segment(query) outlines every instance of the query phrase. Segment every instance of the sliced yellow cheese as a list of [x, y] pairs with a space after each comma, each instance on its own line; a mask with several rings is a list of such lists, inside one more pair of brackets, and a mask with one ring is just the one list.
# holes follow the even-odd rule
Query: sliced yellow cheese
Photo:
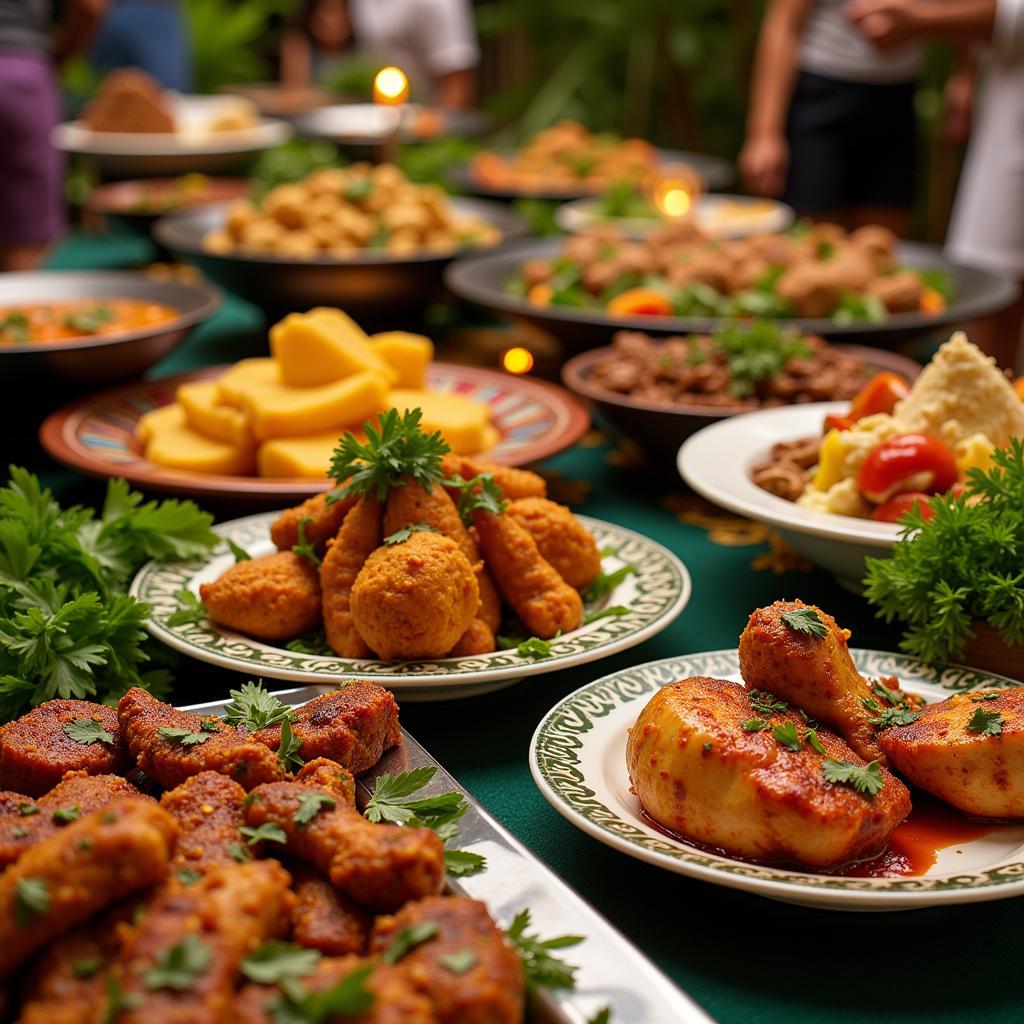
[[239, 447], [253, 445], [253, 439], [246, 415], [239, 409], [219, 402], [219, 384], [215, 381], [199, 381], [180, 385], [175, 396], [184, 410], [188, 425], [193, 429], [215, 440], [220, 440]]
[[135, 438], [144, 447], [155, 434], [169, 425], [177, 426], [185, 423], [184, 411], [179, 403], [175, 402], [152, 410], [140, 417], [135, 429]]
[[385, 380], [378, 373], [364, 372], [334, 382], [316, 387], [292, 387], [282, 384], [254, 389], [244, 398], [244, 409], [248, 416], [255, 437], [260, 440], [311, 435], [351, 425], [361, 426], [366, 419], [386, 407], [388, 390]]
[[[335, 429], [327, 432], [298, 438], [280, 438], [263, 442], [259, 447], [258, 458], [259, 475], [266, 477], [301, 477], [322, 479], [326, 477], [332, 454], [344, 429]], [[362, 431], [356, 431], [356, 436], [365, 441]]]
[[280, 368], [282, 382], [297, 387], [310, 387], [330, 383], [360, 372], [374, 371], [393, 383], [398, 376], [383, 358], [370, 346], [365, 332], [340, 310], [317, 308], [305, 314], [293, 313], [270, 329], [270, 352]]
[[370, 337], [373, 348], [398, 375], [394, 383], [398, 388], [426, 389], [426, 370], [434, 355], [434, 346], [430, 339], [424, 336], [401, 331], [393, 331], [376, 334]]
[[415, 390], [393, 389], [390, 395], [390, 404], [401, 413], [406, 410], [418, 408], [422, 410], [421, 428], [428, 433], [439, 430], [455, 454], [468, 455], [485, 450], [492, 436], [489, 431], [490, 411], [488, 406], [459, 395]]
[[275, 361], [269, 358], [248, 358], [240, 361], [225, 372], [217, 381], [219, 402], [238, 408], [242, 408], [245, 396], [258, 388], [282, 384], [280, 371]]
[[251, 445], [238, 446], [209, 438], [188, 426], [184, 411], [179, 404], [168, 408], [174, 411], [150, 424], [147, 432], [151, 435], [145, 445], [145, 455], [152, 462], [171, 468], [206, 474], [235, 475], [251, 475], [256, 469], [255, 447]]

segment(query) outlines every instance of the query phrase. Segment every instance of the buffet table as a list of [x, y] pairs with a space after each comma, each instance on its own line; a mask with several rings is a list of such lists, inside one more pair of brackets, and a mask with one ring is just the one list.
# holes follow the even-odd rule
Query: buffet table
[[[686, 562], [694, 581], [694, 597], [680, 618], [659, 636], [597, 665], [538, 677], [500, 692], [462, 702], [403, 705], [403, 725], [492, 813], [648, 954], [717, 1020], [753, 1022], [1020, 1020], [1019, 988], [1010, 957], [1019, 944], [1016, 900], [887, 915], [849, 914], [800, 909], [676, 876], [620, 855], [577, 831], [548, 806], [533, 784], [527, 765], [528, 742], [538, 721], [556, 700], [597, 676], [629, 665], [682, 653], [734, 647], [750, 610], [780, 598], [802, 597], [828, 608], [853, 634], [853, 646], [895, 649], [898, 632], [876, 621], [867, 605], [822, 573], [809, 571], [787, 551], [772, 545], [764, 528], [729, 517], [687, 492], [671, 465], [643, 467], [630, 449], [595, 428], [579, 445], [542, 465], [556, 497], [586, 514], [628, 526], [666, 545]], [[260, 353], [265, 344], [261, 314], [227, 295], [220, 311], [153, 372], [160, 376]], [[6, 457], [40, 473], [64, 503], [101, 501], [102, 485], [54, 466], [34, 447], [34, 433], [43, 415], [69, 396], [35, 394], [8, 403]], [[147, 244], [136, 240], [73, 237], [54, 253], [51, 266], [65, 269], [131, 266], [147, 259]], [[175, 697], [178, 703], [217, 699], [242, 680], [228, 672], [181, 660]], [[205, 503], [222, 520], [247, 510]], [[940, 972], [937, 959], [949, 950], [956, 964]]]

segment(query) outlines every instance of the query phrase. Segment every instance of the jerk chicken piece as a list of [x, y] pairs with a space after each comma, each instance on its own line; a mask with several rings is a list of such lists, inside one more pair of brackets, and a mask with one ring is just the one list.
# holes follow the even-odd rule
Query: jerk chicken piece
[[119, 734], [116, 710], [88, 701], [57, 699], [40, 705], [19, 718], [0, 727], [0, 787], [35, 796], [45, 793], [58, 783], [66, 772], [80, 770], [97, 776], [119, 772], [125, 762], [125, 749]]
[[569, 509], [543, 498], [516, 499], [509, 504], [508, 512], [532, 537], [541, 555], [571, 587], [581, 591], [587, 588], [601, 572], [601, 557], [593, 536], [576, 518]]
[[[241, 958], [267, 940], [285, 935], [293, 897], [289, 889], [290, 875], [274, 860], [237, 864], [226, 870], [215, 870], [191, 887], [167, 887], [152, 903], [127, 938], [113, 966], [113, 974], [133, 1005], [117, 1017], [118, 1024], [218, 1024], [229, 1022]], [[202, 965], [186, 988], [167, 982], [161, 983], [158, 967], [187, 942]]]
[[171, 868], [179, 872], [196, 872], [204, 874], [217, 867], [235, 862], [231, 852], [241, 839], [239, 830], [245, 823], [243, 803], [247, 793], [240, 785], [226, 776], [214, 771], [204, 771], [188, 779], [174, 789], [163, 793], [160, 802], [162, 807], [172, 815], [178, 824], [179, 833]]
[[316, 949], [328, 956], [340, 956], [365, 953], [373, 918], [367, 912], [338, 890], [322, 875], [298, 863], [292, 871], [296, 901], [291, 916], [292, 940], [299, 945]]
[[133, 797], [86, 816], [32, 847], [0, 877], [0, 977], [6, 977], [38, 949], [111, 904], [162, 880], [167, 874], [171, 848], [177, 829], [173, 819], [152, 800]]
[[349, 806], [355, 807], [355, 778], [351, 772], [336, 762], [324, 757], [318, 757], [306, 762], [295, 775], [296, 779], [306, 784], [329, 791], [332, 796]]
[[912, 783], [968, 814], [981, 817], [1024, 818], [1024, 689], [957, 694], [943, 701], [924, 707], [912, 723], [888, 728], [879, 735], [879, 742], [894, 767]]
[[83, 770], [66, 773], [64, 779], [36, 802], [24, 797], [12, 813], [0, 817], [0, 868], [14, 862], [29, 848], [81, 816], [103, 808], [122, 799], [143, 796], [133, 786], [120, 776], [110, 775], [89, 775]]
[[647, 813], [658, 823], [697, 842], [757, 860], [780, 858], [821, 868], [869, 856], [881, 849], [889, 835], [911, 810], [909, 790], [885, 768], [877, 766], [883, 785], [873, 796], [826, 780], [823, 765], [826, 758], [862, 767], [866, 763], [840, 738], [822, 726], [815, 731], [824, 755], [808, 741], [808, 728], [802, 716], [792, 709], [766, 711], [762, 702], [752, 703], [750, 691], [735, 682], [697, 676], [661, 688], [644, 708], [628, 736], [626, 757], [632, 788]]
[[[330, 759], [358, 776], [376, 764], [384, 752], [400, 742], [401, 734], [398, 723], [398, 706], [391, 692], [372, 682], [355, 680], [340, 682], [338, 689], [308, 702], [295, 710], [295, 719], [292, 723], [292, 735], [301, 742], [300, 755], [308, 761], [320, 757]], [[281, 727], [276, 725], [254, 733], [252, 738], [275, 750], [279, 747]]]
[[[482, 902], [455, 896], [434, 896], [408, 903], [396, 915], [377, 919], [370, 941], [370, 953], [384, 953], [403, 929], [430, 922], [439, 926], [436, 934], [408, 951], [397, 963], [417, 989], [430, 999], [440, 1024], [520, 1024], [523, 1018], [525, 998], [525, 980], [520, 960], [492, 919]], [[472, 964], [463, 972], [456, 974], [444, 967], [443, 958], [467, 951], [473, 956]]]
[[[341, 805], [328, 791], [296, 782], [279, 782], [256, 787], [246, 810], [248, 825], [256, 827], [266, 824], [276, 824], [284, 830], [288, 852], [312, 865], [338, 888], [364, 906], [381, 911], [393, 910], [408, 900], [439, 892], [444, 876], [444, 854], [442, 841], [431, 829], [370, 823], [354, 808]], [[319, 794], [323, 800], [309, 821], [299, 811], [312, 794]]]
[[118, 715], [122, 732], [129, 751], [141, 769], [165, 788], [173, 788], [192, 776], [207, 770], [217, 771], [234, 779], [247, 789], [283, 777], [284, 773], [276, 756], [266, 745], [257, 742], [215, 718], [202, 718], [176, 709], [158, 700], [141, 688], [131, 688], [119, 702]]
[[[814, 718], [836, 728], [859, 755], [867, 760], [884, 759], [872, 721], [877, 703], [867, 682], [856, 670], [847, 646], [850, 632], [840, 628], [832, 617], [818, 608], [803, 603], [779, 601], [753, 612], [739, 640], [739, 658], [741, 674], [748, 687], [767, 691], [795, 704]], [[812, 623], [810, 630], [828, 630], [822, 637], [787, 624], [786, 617], [794, 614], [817, 618], [817, 627]]]
[[290, 551], [299, 541], [300, 524], [305, 520], [305, 538], [321, 558], [328, 543], [340, 530], [345, 517], [356, 501], [355, 496], [328, 502], [328, 492], [308, 499], [297, 507], [288, 509], [281, 513], [271, 526], [271, 539], [280, 551]]
[[[401, 969], [365, 960], [357, 956], [348, 956], [341, 958], [322, 958], [312, 975], [300, 980], [303, 990], [309, 992], [323, 992], [335, 987], [357, 970], [372, 968], [365, 981], [366, 988], [373, 997], [372, 1005], [365, 1013], [343, 1017], [346, 1024], [437, 1024], [438, 1020], [428, 999], [419, 993]], [[251, 984], [244, 987], [236, 999], [233, 1020], [234, 1024], [271, 1024], [280, 1018], [272, 1014], [272, 1008], [282, 1002], [280, 987]]]
[[318, 567], [309, 559], [298, 555], [289, 550], [261, 558], [245, 560], [235, 563], [214, 582], [201, 584], [200, 594], [210, 619], [220, 625], [260, 639], [273, 640], [287, 639], [316, 628], [320, 622], [321, 597]]

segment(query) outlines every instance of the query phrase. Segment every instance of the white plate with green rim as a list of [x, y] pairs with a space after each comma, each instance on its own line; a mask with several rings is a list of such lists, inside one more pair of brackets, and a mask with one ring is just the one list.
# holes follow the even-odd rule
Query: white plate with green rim
[[239, 545], [255, 558], [276, 551], [268, 535], [277, 512], [254, 515], [218, 525], [214, 529], [224, 542], [207, 555], [181, 562], [146, 564], [135, 577], [130, 593], [151, 607], [152, 615], [147, 627], [152, 635], [173, 648], [199, 660], [256, 677], [314, 683], [346, 678], [371, 679], [396, 691], [404, 700], [441, 700], [473, 696], [508, 686], [523, 678], [592, 662], [633, 646], [664, 630], [685, 608], [692, 590], [689, 574], [682, 562], [663, 546], [623, 527], [582, 516], [577, 517], [593, 534], [600, 550], [616, 552], [603, 556], [603, 570], [609, 573], [629, 563], [636, 568], [587, 612], [621, 605], [629, 610], [620, 616], [602, 618], [551, 641], [550, 656], [534, 659], [509, 649], [472, 657], [406, 662], [343, 659], [328, 652], [297, 650], [260, 641], [206, 622], [171, 627], [166, 621], [178, 607], [177, 593], [184, 588], [198, 594], [200, 585], [217, 579], [234, 561], [226, 541]]
[[[530, 768], [539, 790], [558, 812], [584, 832], [627, 855], [683, 875], [786, 902], [835, 910], [886, 911], [1005, 899], [1024, 894], [1024, 824], [994, 824], [989, 834], [940, 851], [935, 865], [921, 876], [890, 878], [848, 877], [758, 865], [689, 845], [649, 826], [640, 815], [640, 805], [631, 791], [625, 758], [627, 733], [650, 698], [661, 687], [690, 676], [709, 676], [741, 682], [737, 650], [724, 650], [651, 662], [603, 677], [566, 696], [541, 721], [531, 741]], [[933, 703], [955, 693], [988, 687], [1017, 687], [1020, 683], [957, 665], [936, 669], [906, 655], [868, 650], [851, 650], [857, 668], [867, 676], [898, 676], [902, 688]]]

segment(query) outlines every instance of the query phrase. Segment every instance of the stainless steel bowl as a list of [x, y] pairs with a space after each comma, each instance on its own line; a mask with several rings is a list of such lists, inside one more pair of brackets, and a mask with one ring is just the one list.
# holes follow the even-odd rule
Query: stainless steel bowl
[[141, 273], [117, 271], [41, 271], [0, 275], [0, 308], [84, 299], [125, 298], [165, 304], [180, 311], [175, 319], [118, 335], [53, 342], [17, 344], [0, 343], [0, 381], [53, 376], [85, 383], [109, 382], [139, 375], [174, 349], [196, 325], [209, 318], [220, 305], [220, 293], [208, 285], [156, 280]]
[[[204, 251], [202, 241], [208, 233], [223, 226], [228, 206], [223, 205], [177, 214], [159, 221], [153, 231], [155, 240], [178, 257], [198, 266], [204, 274], [222, 287], [274, 313], [306, 309], [318, 305], [335, 305], [357, 319], [391, 318], [403, 312], [418, 311], [443, 295], [443, 272], [454, 258], [466, 255], [466, 250], [443, 253], [424, 253], [398, 259], [382, 250], [366, 250], [346, 260], [325, 256], [304, 261], [248, 252], [217, 254]], [[456, 198], [450, 200], [457, 214], [479, 214], [501, 231], [504, 241], [525, 234], [526, 226], [520, 217], [502, 205], [479, 200]]]

